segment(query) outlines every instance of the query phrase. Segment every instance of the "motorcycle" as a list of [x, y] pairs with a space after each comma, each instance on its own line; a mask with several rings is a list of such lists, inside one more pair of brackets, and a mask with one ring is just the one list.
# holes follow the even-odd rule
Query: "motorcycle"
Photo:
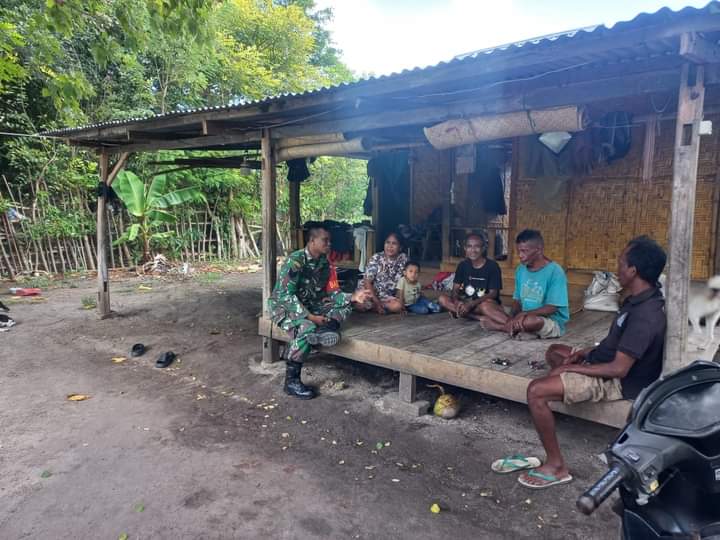
[[609, 470], [577, 500], [577, 508], [588, 516], [615, 491], [619, 490], [619, 499], [613, 509], [620, 515], [623, 540], [689, 539], [720, 540], [720, 364], [698, 361], [659, 380], [643, 390], [632, 406], [628, 423], [606, 452]]

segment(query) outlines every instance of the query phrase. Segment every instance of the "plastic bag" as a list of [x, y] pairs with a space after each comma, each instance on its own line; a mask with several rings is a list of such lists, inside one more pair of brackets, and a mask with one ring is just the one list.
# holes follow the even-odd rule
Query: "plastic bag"
[[615, 312], [619, 309], [619, 303], [621, 287], [618, 278], [613, 272], [594, 272], [593, 280], [586, 290], [583, 306], [584, 310], [589, 310]]

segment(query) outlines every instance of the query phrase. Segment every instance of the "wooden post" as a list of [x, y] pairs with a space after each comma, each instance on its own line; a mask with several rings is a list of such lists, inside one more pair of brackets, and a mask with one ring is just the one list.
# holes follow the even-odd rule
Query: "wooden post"
[[301, 224], [300, 201], [300, 195], [301, 183], [296, 181], [288, 181], [289, 207], [290, 243], [290, 249], [292, 252], [301, 248], [300, 232]]
[[[263, 307], [262, 311], [265, 318], [270, 316], [267, 303], [275, 284], [277, 274], [276, 261], [277, 242], [276, 233], [276, 171], [270, 130], [264, 129], [262, 133], [261, 145], [262, 161], [262, 248], [263, 282], [262, 297]], [[278, 360], [278, 342], [264, 336], [263, 340], [262, 363], [270, 363]]]
[[508, 254], [508, 262], [511, 268], [515, 261], [516, 256], [515, 251], [515, 238], [519, 232], [517, 223], [518, 221], [518, 195], [520, 176], [520, 139], [516, 136], [512, 142], [510, 192], [508, 214], [508, 225], [509, 229], [508, 236], [508, 244], [507, 248]]
[[401, 372], [399, 374], [399, 399], [404, 402], [411, 403], [416, 400], [416, 376], [407, 373]]
[[677, 113], [673, 172], [668, 273], [666, 297], [667, 329], [663, 372], [667, 373], [687, 365], [686, 351], [688, 327], [687, 311], [689, 283], [691, 272], [694, 215], [698, 160], [700, 141], [699, 128], [703, 113], [704, 95], [704, 67], [686, 63], [682, 67]]
[[111, 171], [109, 167], [109, 154], [104, 148], [100, 154], [99, 161], [100, 189], [98, 193], [97, 210], [97, 223], [96, 227], [97, 241], [98, 300], [98, 312], [101, 319], [107, 318], [111, 314], [110, 304], [109, 281], [107, 262], [108, 239], [109, 233], [107, 214], [107, 190], [125, 164], [130, 154], [126, 152], [122, 153]]
[[97, 241], [98, 309], [99, 316], [102, 320], [110, 315], [110, 306], [109, 281], [107, 263], [107, 216], [106, 209], [109, 168], [109, 158], [107, 150], [102, 149], [99, 158], [99, 167], [100, 183], [98, 192], [97, 207], [97, 223], [96, 227]]

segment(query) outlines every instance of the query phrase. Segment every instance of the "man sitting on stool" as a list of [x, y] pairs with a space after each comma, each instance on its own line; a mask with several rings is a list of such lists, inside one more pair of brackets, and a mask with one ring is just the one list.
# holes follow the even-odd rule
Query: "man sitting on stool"
[[351, 303], [364, 302], [368, 297], [367, 291], [361, 290], [351, 294], [341, 292], [338, 287], [329, 286], [331, 270], [327, 257], [331, 247], [329, 232], [323, 228], [318, 227], [308, 230], [308, 241], [306, 247], [290, 254], [282, 266], [272, 294], [268, 301], [271, 320], [290, 335], [291, 340], [285, 350], [286, 374], [284, 389], [287, 394], [302, 399], [311, 399], [315, 397], [315, 391], [301, 382], [300, 376], [302, 364], [309, 354], [313, 345], [334, 346], [340, 341], [339, 324], [346, 319], [352, 309]]

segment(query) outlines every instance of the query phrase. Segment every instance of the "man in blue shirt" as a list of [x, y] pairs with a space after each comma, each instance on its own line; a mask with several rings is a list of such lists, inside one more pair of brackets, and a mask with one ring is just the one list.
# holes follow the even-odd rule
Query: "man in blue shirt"
[[521, 264], [517, 268], [515, 274], [515, 287], [512, 307], [509, 315], [501, 306], [489, 302], [482, 304], [481, 324], [487, 329], [509, 332], [512, 336], [521, 332], [534, 334], [544, 339], [561, 337], [565, 331], [565, 325], [569, 318], [569, 309], [567, 279], [562, 268], [544, 255], [544, 241], [539, 231], [528, 229], [521, 232], [516, 239], [516, 245]]

